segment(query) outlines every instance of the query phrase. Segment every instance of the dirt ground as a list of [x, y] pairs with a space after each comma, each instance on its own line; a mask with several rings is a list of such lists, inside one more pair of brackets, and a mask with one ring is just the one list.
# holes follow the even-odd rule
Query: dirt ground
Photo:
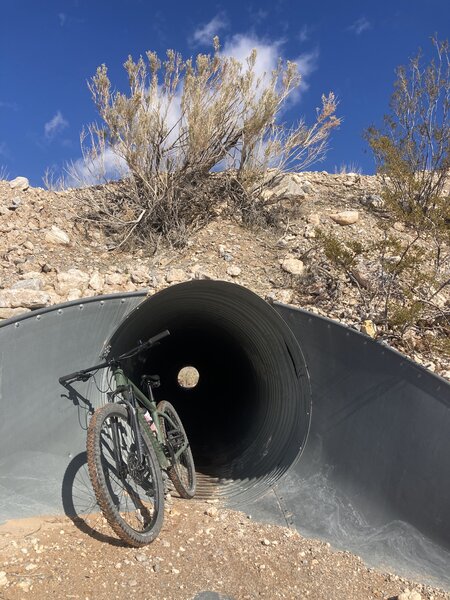
[[256, 598], [274, 599], [355, 600], [410, 598], [434, 600], [449, 599], [450, 595], [438, 590], [369, 568], [357, 557], [348, 552], [335, 551], [326, 543], [304, 538], [291, 529], [254, 522], [244, 514], [222, 509], [212, 501], [182, 500], [175, 498], [166, 506], [164, 527], [158, 539], [151, 545], [138, 549], [123, 546], [113, 535], [106, 522], [99, 514], [77, 523], [61, 517], [35, 518], [9, 522], [0, 527], [0, 596], [1, 600], [44, 599], [49, 598], [91, 600], [129, 599], [190, 600], [205, 591], [216, 592], [216, 599], [250, 600]]

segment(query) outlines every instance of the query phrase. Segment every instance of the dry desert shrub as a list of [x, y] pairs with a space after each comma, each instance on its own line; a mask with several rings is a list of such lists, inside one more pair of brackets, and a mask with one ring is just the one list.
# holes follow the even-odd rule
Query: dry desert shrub
[[5, 181], [8, 179], [9, 175], [7, 168], [5, 165], [0, 165], [0, 181]]
[[190, 230], [207, 222], [225, 204], [245, 221], [252, 222], [268, 209], [260, 193], [287, 169], [303, 169], [324, 156], [330, 133], [341, 122], [335, 115], [337, 101], [332, 93], [324, 96], [314, 124], [308, 127], [303, 120], [292, 128], [278, 123], [283, 104], [301, 80], [294, 63], [281, 61], [271, 74], [258, 75], [256, 50], [252, 52], [244, 64], [219, 52], [219, 40], [215, 38], [213, 55], [200, 54], [194, 59], [184, 60], [179, 53], [170, 49], [164, 62], [153, 51], [135, 61], [130, 56], [124, 65], [129, 81], [129, 94], [113, 90], [106, 65], [99, 67], [89, 86], [102, 123], [93, 123], [81, 134], [85, 165], [95, 171], [101, 166], [106, 177], [112, 157], [121, 179], [120, 184], [106, 186], [100, 194], [86, 188], [84, 217], [96, 220], [114, 232], [118, 244], [155, 242], [161, 236], [173, 244], [183, 244]]

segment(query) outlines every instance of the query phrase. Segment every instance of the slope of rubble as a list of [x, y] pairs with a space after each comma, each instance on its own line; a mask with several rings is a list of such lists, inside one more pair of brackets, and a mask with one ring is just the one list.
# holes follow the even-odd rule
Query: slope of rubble
[[[435, 333], [432, 327], [424, 330], [409, 329], [405, 336], [387, 335], [379, 329], [361, 299], [358, 287], [344, 274], [336, 272], [326, 259], [317, 236], [318, 229], [341, 240], [359, 240], [364, 246], [382, 237], [385, 226], [404, 242], [411, 240], [413, 234], [383, 210], [378, 177], [353, 174], [333, 175], [321, 171], [288, 175], [271, 194], [278, 195], [286, 213], [282, 230], [245, 229], [237, 220], [222, 215], [192, 235], [184, 249], [161, 247], [154, 255], [141, 249], [134, 252], [110, 251], [110, 242], [95, 225], [77, 220], [74, 207], [78, 192], [72, 189], [57, 193], [37, 188], [26, 188], [26, 183], [12, 189], [10, 182], [0, 182], [0, 320], [34, 309], [88, 296], [145, 289], [153, 293], [168, 285], [194, 278], [222, 279], [242, 284], [267, 299], [291, 303], [342, 322], [390, 344], [433, 371], [450, 379], [450, 357], [428, 342]], [[369, 262], [360, 262], [355, 273], [360, 282], [375, 280]], [[450, 298], [447, 286], [434, 299], [443, 315], [448, 317]], [[439, 332], [450, 333], [447, 317]]]

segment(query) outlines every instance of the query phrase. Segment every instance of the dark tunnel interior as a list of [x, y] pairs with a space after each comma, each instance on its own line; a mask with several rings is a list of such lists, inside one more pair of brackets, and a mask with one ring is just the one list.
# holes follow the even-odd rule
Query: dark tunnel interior
[[[299, 455], [305, 443], [309, 426], [310, 410], [309, 382], [302, 354], [297, 342], [284, 322], [270, 306], [256, 295], [239, 286], [222, 282], [195, 281], [171, 287], [144, 302], [123, 322], [110, 341], [111, 355], [115, 356], [167, 328], [172, 334], [141, 358], [130, 360], [125, 368], [132, 380], [139, 383], [142, 373], [161, 375], [161, 386], [154, 391], [157, 401], [164, 399], [171, 401], [179, 413], [190, 439], [199, 480], [198, 495], [226, 496], [232, 503], [233, 497], [253, 497], [262, 493], [286, 471]], [[178, 374], [184, 366], [196, 367], [200, 379], [195, 387], [186, 389], [178, 384]]]

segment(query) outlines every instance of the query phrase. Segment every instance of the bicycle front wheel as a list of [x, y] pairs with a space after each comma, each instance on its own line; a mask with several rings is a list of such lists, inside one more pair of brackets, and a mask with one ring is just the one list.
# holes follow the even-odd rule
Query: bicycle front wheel
[[167, 469], [167, 473], [179, 495], [183, 498], [190, 499], [195, 495], [196, 485], [196, 473], [191, 448], [185, 431], [179, 416], [172, 404], [167, 401], [161, 401], [157, 406], [157, 410], [161, 413], [160, 420], [161, 427], [170, 456], [171, 466]]
[[153, 541], [161, 530], [164, 516], [164, 493], [161, 470], [152, 445], [145, 432], [139, 430], [142, 460], [139, 460], [138, 441], [134, 430], [129, 422], [128, 411], [124, 405], [109, 403], [96, 410], [90, 422], [87, 437], [87, 458], [89, 474], [98, 503], [107, 521], [118, 536], [128, 544], [137, 547], [145, 545]]

